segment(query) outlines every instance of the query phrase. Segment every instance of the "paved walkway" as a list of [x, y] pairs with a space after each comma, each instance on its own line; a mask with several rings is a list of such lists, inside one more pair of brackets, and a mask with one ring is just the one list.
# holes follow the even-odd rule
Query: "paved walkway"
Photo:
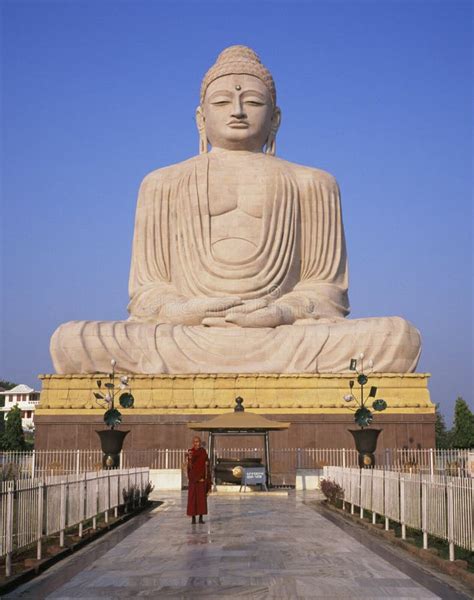
[[168, 495], [166, 506], [138, 518], [138, 523], [123, 525], [130, 531], [117, 530], [54, 567], [32, 582], [23, 586], [6, 598], [160, 598], [261, 598], [294, 599], [317, 598], [332, 599], [375, 598], [386, 599], [465, 598], [422, 569], [411, 563], [411, 576], [406, 560], [380, 556], [376, 546], [379, 542], [371, 541], [371, 549], [303, 502], [311, 498], [291, 491], [289, 497], [211, 497], [209, 514], [204, 525], [191, 526], [189, 519], [184, 516], [185, 494]]

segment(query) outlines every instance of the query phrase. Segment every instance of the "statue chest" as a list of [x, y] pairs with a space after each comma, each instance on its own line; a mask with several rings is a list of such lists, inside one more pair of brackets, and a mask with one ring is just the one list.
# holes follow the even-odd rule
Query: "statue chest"
[[260, 172], [225, 169], [217, 174], [209, 174], [208, 202], [210, 219], [211, 247], [214, 257], [225, 261], [238, 262], [246, 259], [254, 255], [261, 241], [264, 210], [265, 205], [272, 200], [271, 187], [265, 173]]

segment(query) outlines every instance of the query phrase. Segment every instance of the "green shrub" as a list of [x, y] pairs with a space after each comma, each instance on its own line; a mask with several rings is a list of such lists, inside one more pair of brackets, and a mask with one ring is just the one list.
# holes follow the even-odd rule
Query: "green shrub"
[[340, 485], [333, 481], [329, 479], [321, 479], [321, 490], [327, 499], [330, 503], [335, 505], [344, 498], [344, 490]]

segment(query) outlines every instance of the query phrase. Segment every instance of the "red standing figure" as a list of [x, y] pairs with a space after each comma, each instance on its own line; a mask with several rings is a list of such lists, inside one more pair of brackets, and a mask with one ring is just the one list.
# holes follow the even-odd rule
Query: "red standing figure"
[[203, 515], [207, 514], [207, 495], [211, 488], [211, 481], [208, 456], [206, 450], [201, 447], [201, 439], [197, 436], [193, 438], [193, 447], [188, 450], [187, 472], [188, 478], [188, 492], [187, 515], [192, 517], [192, 524], [196, 523], [196, 516], [199, 516], [199, 523], [204, 523], [203, 519]]

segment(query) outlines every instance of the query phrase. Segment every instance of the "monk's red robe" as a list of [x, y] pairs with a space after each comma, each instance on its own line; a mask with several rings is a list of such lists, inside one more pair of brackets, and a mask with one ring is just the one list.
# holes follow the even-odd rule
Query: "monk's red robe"
[[187, 470], [189, 487], [188, 492], [187, 515], [190, 516], [203, 515], [207, 514], [207, 494], [211, 487], [211, 482], [209, 469], [207, 452], [202, 448], [195, 449], [188, 450], [188, 459]]

